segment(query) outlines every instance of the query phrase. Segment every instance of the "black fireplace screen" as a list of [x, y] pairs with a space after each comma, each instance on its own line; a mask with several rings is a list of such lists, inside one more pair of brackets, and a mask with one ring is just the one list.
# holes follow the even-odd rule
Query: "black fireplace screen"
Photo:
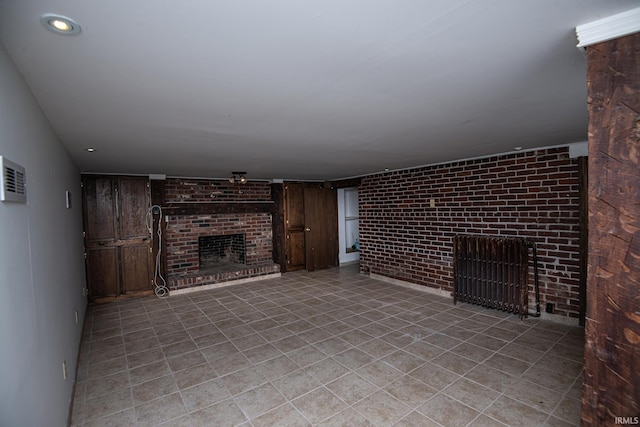
[[230, 234], [232, 235], [200, 236], [198, 239], [200, 270], [204, 269], [216, 267], [229, 264], [246, 264], [245, 247], [245, 234]]

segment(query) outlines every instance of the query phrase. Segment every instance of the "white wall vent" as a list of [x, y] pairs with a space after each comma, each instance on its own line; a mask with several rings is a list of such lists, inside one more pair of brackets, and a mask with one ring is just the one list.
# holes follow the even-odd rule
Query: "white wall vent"
[[1, 169], [0, 182], [0, 201], [26, 202], [26, 177], [24, 167], [10, 161], [4, 157], [0, 155], [0, 165]]

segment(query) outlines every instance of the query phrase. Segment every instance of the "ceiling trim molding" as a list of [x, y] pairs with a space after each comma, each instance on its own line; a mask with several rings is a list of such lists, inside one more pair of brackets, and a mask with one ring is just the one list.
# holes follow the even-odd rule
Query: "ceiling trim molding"
[[564, 144], [529, 148], [516, 151], [514, 150], [507, 152], [496, 153], [479, 156], [463, 158], [459, 159], [447, 160], [440, 162], [410, 166], [401, 168], [385, 170], [381, 170], [354, 176], [333, 179], [330, 181], [339, 181], [366, 177], [385, 174], [393, 172], [401, 172], [410, 170], [427, 168], [437, 166], [446, 165], [490, 158], [493, 157], [500, 157], [536, 151], [542, 151], [559, 148], [566, 148], [570, 149], [572, 145], [588, 144], [588, 141], [584, 141], [580, 142], [570, 143]]
[[581, 48], [635, 33], [640, 31], [640, 8], [637, 8], [588, 23], [576, 26], [576, 33], [578, 40], [577, 48]]

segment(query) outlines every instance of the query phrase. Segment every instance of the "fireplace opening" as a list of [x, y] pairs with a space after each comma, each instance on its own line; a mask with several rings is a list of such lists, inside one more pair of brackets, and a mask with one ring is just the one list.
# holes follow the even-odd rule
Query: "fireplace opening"
[[246, 267], [245, 244], [245, 234], [230, 234], [232, 235], [198, 236], [199, 266], [200, 271], [217, 272], [231, 271]]

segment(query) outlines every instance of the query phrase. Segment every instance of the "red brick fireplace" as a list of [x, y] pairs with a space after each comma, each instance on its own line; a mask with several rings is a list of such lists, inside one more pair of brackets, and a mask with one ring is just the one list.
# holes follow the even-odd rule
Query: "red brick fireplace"
[[[270, 188], [268, 183], [249, 183], [245, 185], [235, 185], [221, 181], [188, 179], [167, 179], [164, 185], [164, 201], [165, 223], [164, 238], [167, 279], [170, 290], [175, 290], [242, 279], [247, 279], [280, 272], [279, 266], [273, 262], [272, 215], [268, 210], [272, 203], [270, 199]], [[242, 239], [242, 254], [231, 257], [228, 252], [226, 259], [218, 260], [217, 265], [202, 262], [199, 247], [204, 239], [208, 239], [216, 235], [222, 243], [235, 241], [237, 247]]]

